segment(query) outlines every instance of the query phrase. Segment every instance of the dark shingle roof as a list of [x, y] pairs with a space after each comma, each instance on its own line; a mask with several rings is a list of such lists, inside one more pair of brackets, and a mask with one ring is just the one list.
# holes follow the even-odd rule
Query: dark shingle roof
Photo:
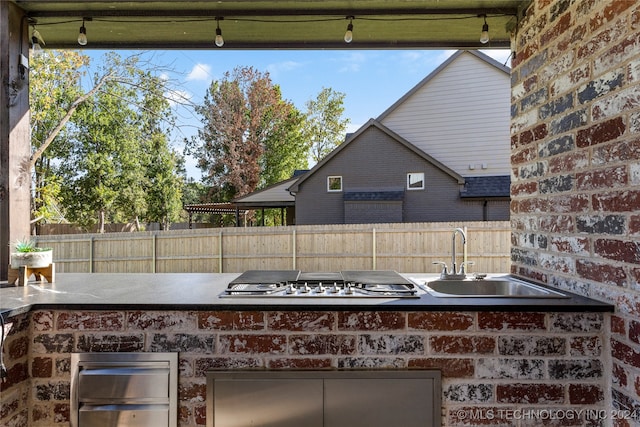
[[510, 176], [485, 176], [483, 177], [466, 177], [464, 188], [460, 194], [462, 198], [473, 198], [496, 197], [510, 197]]

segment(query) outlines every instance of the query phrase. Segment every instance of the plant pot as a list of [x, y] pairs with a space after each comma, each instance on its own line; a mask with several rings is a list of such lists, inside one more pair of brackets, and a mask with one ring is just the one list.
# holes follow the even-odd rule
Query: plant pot
[[53, 250], [46, 250], [44, 251], [22, 252], [13, 252], [10, 257], [12, 269], [19, 269], [20, 267], [39, 268], [43, 268], [48, 266], [53, 262], [52, 256]]

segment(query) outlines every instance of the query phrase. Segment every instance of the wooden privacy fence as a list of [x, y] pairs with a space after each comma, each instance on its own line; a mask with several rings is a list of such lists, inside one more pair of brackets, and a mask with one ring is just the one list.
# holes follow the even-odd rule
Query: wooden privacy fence
[[[458, 226], [467, 229], [467, 259], [476, 263], [468, 270], [478, 272], [510, 272], [510, 223], [506, 221], [494, 222], [377, 224], [296, 226], [204, 229], [129, 233], [37, 236], [38, 245], [52, 247], [57, 271], [63, 273], [79, 272], [114, 273], [223, 272], [240, 272], [252, 269], [297, 269], [305, 271], [376, 270], [393, 270], [410, 273], [439, 271], [439, 267], [431, 264], [435, 261], [451, 262], [452, 230]], [[457, 237], [458, 252], [462, 254], [461, 238]]]

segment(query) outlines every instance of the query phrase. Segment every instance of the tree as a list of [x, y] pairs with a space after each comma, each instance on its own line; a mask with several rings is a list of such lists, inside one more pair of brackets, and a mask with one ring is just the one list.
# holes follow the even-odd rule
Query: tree
[[[138, 215], [146, 209], [139, 155], [136, 130], [133, 125], [135, 114], [129, 106], [130, 92], [120, 83], [113, 81], [106, 83], [104, 90], [98, 93], [93, 103], [80, 106], [74, 121], [76, 133], [72, 141], [74, 145], [69, 160], [62, 168], [67, 184], [63, 192], [70, 219], [84, 226], [98, 225], [99, 232], [105, 232], [105, 223], [123, 221], [127, 215]], [[121, 210], [126, 207], [126, 213]]]
[[182, 192], [183, 182], [182, 178], [175, 173], [176, 165], [179, 161], [179, 154], [174, 151], [168, 149], [161, 139], [156, 136], [150, 142], [152, 147], [155, 147], [153, 160], [147, 167], [147, 178], [149, 181], [149, 187], [146, 194], [148, 210], [146, 216], [147, 222], [155, 222], [159, 223], [162, 230], [169, 230], [171, 223], [179, 221], [182, 210]]
[[[196, 107], [196, 112], [202, 116], [204, 125], [196, 137], [187, 142], [188, 152], [198, 157], [198, 166], [205, 174], [205, 182], [213, 187], [212, 199], [216, 201], [227, 201], [239, 196], [245, 195], [278, 176], [275, 169], [284, 165], [290, 170], [292, 165], [305, 162], [300, 147], [303, 143], [297, 130], [299, 126], [299, 115], [292, 104], [281, 99], [280, 89], [272, 84], [268, 73], [263, 74], [251, 67], [239, 67], [230, 72], [226, 72], [222, 81], [213, 81], [205, 96], [204, 105]], [[266, 168], [269, 168], [267, 180]]]
[[344, 111], [343, 105], [345, 94], [341, 92], [334, 91], [330, 88], [323, 88], [317, 96], [315, 100], [310, 100], [306, 103], [307, 111], [304, 135], [310, 143], [312, 159], [317, 163], [336, 147], [344, 141], [345, 137], [345, 132], [349, 123], [349, 119], [342, 119], [342, 115]]
[[302, 128], [305, 118], [303, 114], [295, 108], [289, 108], [288, 115], [274, 133], [265, 141], [265, 153], [261, 160], [262, 175], [259, 187], [260, 189], [292, 177], [296, 169], [305, 169], [309, 166], [307, 159], [309, 147], [304, 137]]
[[166, 120], [170, 115], [170, 105], [163, 92], [164, 87], [163, 80], [148, 73], [143, 73], [140, 85], [142, 92], [142, 99], [139, 105], [139, 125], [142, 134], [140, 140], [145, 169], [145, 178], [147, 185], [146, 197], [147, 213], [146, 218], [148, 222], [158, 222], [163, 230], [168, 230], [171, 223], [178, 220], [182, 211], [182, 190], [184, 183], [178, 172], [182, 167], [183, 158], [170, 147], [167, 136], [174, 123], [172, 119]]
[[[32, 163], [46, 165], [47, 169], [38, 166], [35, 171], [46, 170], [49, 188], [39, 186], [33, 199], [40, 204], [41, 218], [61, 205], [58, 201], [62, 196], [67, 216], [85, 226], [99, 224], [102, 232], [106, 222], [134, 221], [140, 230], [140, 220], [161, 222], [165, 228], [180, 215], [181, 179], [178, 173], [182, 158], [170, 148], [167, 136], [173, 125], [172, 115], [164, 93], [168, 91], [164, 80], [153, 76], [150, 71], [140, 71], [139, 54], [123, 59], [114, 53], [108, 54], [104, 61], [105, 66], [97, 71], [91, 88], [86, 93], [80, 85], [81, 69], [88, 65], [88, 58], [79, 54], [51, 51], [42, 62], [36, 60], [33, 64], [32, 102], [35, 151], [32, 156]], [[53, 192], [59, 188], [59, 196]]]
[[57, 203], [61, 186], [60, 178], [53, 173], [52, 162], [68, 151], [69, 147], [63, 131], [64, 127], [79, 104], [77, 100], [81, 99], [84, 94], [79, 84], [83, 67], [88, 65], [89, 58], [74, 51], [46, 51], [31, 58], [30, 82], [31, 132], [31, 140], [34, 151], [30, 162], [34, 172], [32, 215], [36, 220], [52, 221], [61, 219], [63, 215]]

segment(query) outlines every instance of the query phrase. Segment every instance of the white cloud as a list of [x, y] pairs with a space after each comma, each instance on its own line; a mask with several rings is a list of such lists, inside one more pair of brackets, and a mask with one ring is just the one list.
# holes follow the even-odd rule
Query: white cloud
[[419, 51], [401, 51], [399, 54], [400, 59], [404, 61], [413, 62], [420, 61], [424, 60], [428, 53]]
[[291, 71], [299, 68], [303, 66], [302, 62], [292, 61], [283, 61], [285, 62], [274, 63], [267, 65], [267, 70], [272, 77], [276, 77], [279, 73]]
[[340, 58], [339, 60], [342, 65], [338, 71], [341, 73], [354, 73], [360, 71], [362, 67], [370, 58], [367, 54], [359, 52], [351, 52], [344, 58]]
[[176, 105], [180, 105], [189, 103], [192, 97], [192, 94], [186, 91], [178, 90], [170, 90], [165, 92], [164, 96], [169, 102], [172, 107]]
[[203, 81], [209, 80], [212, 78], [211, 73], [211, 66], [206, 64], [199, 63], [195, 64], [191, 71], [186, 78], [187, 81], [196, 81], [194, 80]]
[[360, 123], [356, 124], [354, 123], [349, 123], [347, 126], [346, 133], [354, 133], [360, 129], [364, 124], [365, 123]]
[[[433, 51], [427, 50], [423, 51], [400, 51], [393, 56], [393, 61], [397, 67], [402, 67], [405, 73], [412, 75], [420, 75], [424, 76], [434, 68], [446, 59], [450, 55], [444, 54], [439, 54]], [[455, 51], [451, 51], [452, 54]]]
[[456, 50], [444, 50], [436, 57], [435, 62], [436, 64], [440, 64], [444, 62], [451, 56], [458, 51]]

